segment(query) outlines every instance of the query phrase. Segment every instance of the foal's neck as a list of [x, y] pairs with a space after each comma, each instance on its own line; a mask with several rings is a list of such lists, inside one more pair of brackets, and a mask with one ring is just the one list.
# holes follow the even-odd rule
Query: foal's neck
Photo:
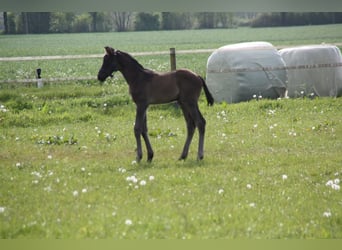
[[134, 70], [130, 70], [130, 69], [125, 68], [121, 70], [121, 72], [126, 81], [129, 85], [133, 85], [143, 76], [143, 72]]
[[156, 73], [151, 70], [143, 68], [141, 65], [136, 63], [137, 62], [131, 62], [133, 63], [128, 63], [120, 70], [126, 81], [129, 85], [133, 85], [137, 83], [142, 83], [153, 76], [154, 75], [156, 75]]

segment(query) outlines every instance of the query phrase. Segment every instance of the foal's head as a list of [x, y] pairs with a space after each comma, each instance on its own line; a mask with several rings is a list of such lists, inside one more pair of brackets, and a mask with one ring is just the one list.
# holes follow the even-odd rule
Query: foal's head
[[115, 72], [119, 70], [120, 69], [117, 56], [117, 53], [113, 48], [109, 47], [105, 47], [106, 54], [104, 55], [103, 59], [103, 63], [98, 73], [98, 80], [103, 81], [101, 82], [105, 81], [108, 76], [113, 77], [113, 72]]

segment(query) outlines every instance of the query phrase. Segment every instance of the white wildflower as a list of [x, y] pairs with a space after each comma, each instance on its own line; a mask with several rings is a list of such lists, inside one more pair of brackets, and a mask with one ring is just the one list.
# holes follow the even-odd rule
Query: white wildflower
[[156, 178], [153, 176], [149, 176], [149, 180], [152, 181]]
[[282, 177], [283, 180], [285, 180], [289, 177], [287, 175], [283, 174]]
[[33, 175], [39, 178], [42, 178], [42, 174], [36, 171], [31, 172], [31, 175]]
[[145, 186], [146, 185], [146, 181], [145, 180], [141, 180], [139, 184], [142, 186]]
[[5, 207], [0, 207], [0, 213], [4, 213], [5, 211]]
[[290, 130], [292, 131], [289, 131], [288, 135], [289, 133], [289, 137], [290, 136], [296, 137], [297, 134], [296, 133], [294, 130]]
[[136, 176], [133, 175], [128, 177], [127, 176], [126, 181], [136, 183], [138, 182], [138, 178], [137, 180]]
[[274, 115], [275, 114], [275, 110], [268, 110], [268, 115]]
[[51, 192], [52, 190], [51, 186], [47, 186], [46, 188], [45, 186], [43, 190], [47, 192]]
[[8, 108], [7, 110], [5, 106], [1, 104], [0, 107], [0, 111], [3, 112], [7, 112], [8, 110]]
[[257, 207], [256, 206], [256, 204], [254, 203], [250, 203], [249, 206], [253, 208]]
[[248, 184], [246, 185], [247, 189], [251, 189], [252, 187], [252, 185], [250, 184]]
[[326, 186], [331, 186], [335, 183], [331, 180], [329, 180], [326, 184]]
[[119, 172], [124, 173], [126, 172], [126, 169], [125, 168], [121, 168], [121, 166], [118, 170]]
[[223, 194], [224, 193], [224, 189], [219, 189], [218, 192], [219, 194]]
[[76, 189], [74, 192], [73, 190], [73, 196], [76, 197], [77, 197], [79, 193], [78, 192]]
[[133, 224], [132, 220], [128, 219], [125, 220], [125, 225], [128, 225], [129, 226]]
[[335, 190], [340, 190], [340, 184], [339, 186], [340, 180], [338, 179], [334, 179], [336, 180], [329, 180], [326, 184], [327, 187], [330, 187]]
[[324, 217], [328, 218], [332, 216], [331, 212], [330, 211], [326, 211], [323, 213], [323, 217]]

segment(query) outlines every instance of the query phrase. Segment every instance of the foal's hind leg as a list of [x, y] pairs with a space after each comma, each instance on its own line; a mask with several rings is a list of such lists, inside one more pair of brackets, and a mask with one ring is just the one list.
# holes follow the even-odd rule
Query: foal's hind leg
[[196, 121], [195, 122], [199, 132], [199, 139], [198, 150], [198, 154], [197, 158], [198, 160], [202, 160], [204, 156], [204, 145], [205, 131], [206, 121], [199, 110], [197, 104], [196, 106], [197, 113], [196, 117]]
[[206, 122], [199, 109], [197, 103], [189, 103], [191, 104], [183, 105], [182, 107], [185, 118], [187, 122], [188, 134], [188, 136], [186, 142], [184, 146], [183, 152], [180, 159], [185, 159], [187, 156], [190, 144], [196, 127], [198, 128], [199, 134], [199, 138], [198, 151], [197, 158], [198, 160], [202, 160], [204, 156], [204, 144], [205, 130]]
[[182, 153], [179, 159], [179, 160], [183, 160], [187, 158], [188, 153], [191, 142], [195, 131], [195, 125], [194, 120], [193, 120], [189, 111], [190, 107], [187, 105], [180, 103], [179, 103], [182, 109], [184, 117], [186, 121], [187, 129], [187, 136], [183, 149]]

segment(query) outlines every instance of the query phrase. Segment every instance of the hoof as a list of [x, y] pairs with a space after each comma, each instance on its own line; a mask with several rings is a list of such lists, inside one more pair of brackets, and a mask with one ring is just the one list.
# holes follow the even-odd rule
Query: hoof
[[136, 162], [139, 163], [141, 162], [142, 157], [137, 156], [136, 158]]
[[177, 159], [180, 161], [185, 161], [187, 157], [185, 156], [186, 157], [182, 156]]
[[152, 160], [154, 155], [155, 154], [151, 153], [148, 155], [147, 163], [148, 161], [149, 163], [153, 161]]

